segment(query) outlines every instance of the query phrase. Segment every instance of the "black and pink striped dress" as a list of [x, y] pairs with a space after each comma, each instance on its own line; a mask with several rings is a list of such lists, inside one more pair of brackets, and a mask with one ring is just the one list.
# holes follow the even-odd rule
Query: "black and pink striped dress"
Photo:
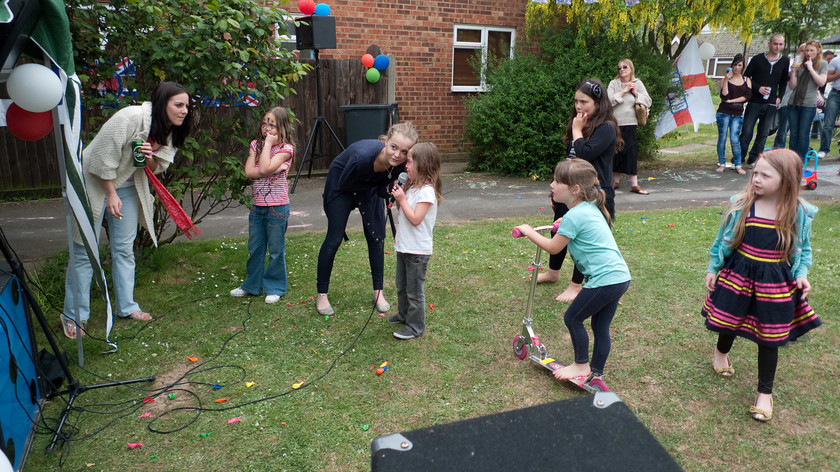
[[715, 290], [707, 295], [701, 312], [704, 317], [707, 329], [721, 333], [740, 336], [769, 347], [780, 346], [823, 324], [796, 286], [788, 259], [777, 247], [778, 238], [773, 220], [756, 217], [752, 208], [746, 223], [744, 240], [726, 261], [718, 277]]

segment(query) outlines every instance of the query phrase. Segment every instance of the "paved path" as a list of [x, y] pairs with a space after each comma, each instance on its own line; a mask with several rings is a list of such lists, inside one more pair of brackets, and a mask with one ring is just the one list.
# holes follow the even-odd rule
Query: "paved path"
[[[542, 214], [550, 215], [548, 182], [463, 172], [463, 163], [449, 163], [444, 166], [443, 191], [445, 200], [438, 210], [438, 222], [452, 222]], [[730, 171], [718, 175], [711, 167], [705, 169], [656, 170], [643, 172], [640, 176], [641, 185], [652, 193], [648, 197], [630, 193], [626, 181], [622, 182], [623, 188], [617, 191], [616, 200], [617, 213], [650, 209], [666, 209], [725, 204], [730, 196], [743, 188], [747, 178]], [[30, 266], [40, 258], [67, 247], [67, 241], [64, 204], [62, 198], [41, 201], [10, 203], [0, 203], [0, 224], [12, 247], [26, 265]], [[291, 214], [289, 231], [325, 231], [326, 220], [322, 210], [321, 195], [324, 183], [324, 177], [301, 178], [291, 199]], [[238, 205], [206, 219], [200, 224], [201, 238], [230, 237], [246, 237], [248, 232], [248, 210]], [[836, 158], [822, 160], [819, 169], [819, 187], [813, 191], [803, 191], [807, 199], [816, 201], [837, 199], [840, 194], [840, 161]], [[351, 228], [361, 226], [357, 211], [353, 214], [349, 224]]]

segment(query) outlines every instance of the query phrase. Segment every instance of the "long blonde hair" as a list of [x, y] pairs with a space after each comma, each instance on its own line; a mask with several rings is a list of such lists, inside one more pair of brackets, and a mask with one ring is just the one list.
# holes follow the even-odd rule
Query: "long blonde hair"
[[[778, 238], [778, 249], [782, 251], [785, 257], [789, 256], [795, 244], [797, 235], [797, 209], [799, 202], [800, 183], [803, 169], [803, 163], [797, 153], [789, 149], [775, 149], [761, 153], [757, 159], [766, 161], [772, 168], [778, 172], [781, 178], [776, 209], [776, 214], [774, 218], [775, 228]], [[737, 248], [744, 239], [746, 224], [746, 220], [749, 216], [750, 210], [758, 198], [755, 192], [753, 181], [754, 170], [745, 188], [735, 199], [723, 218], [724, 223], [736, 210], [741, 212], [739, 218], [734, 227], [732, 239], [729, 245], [732, 249]]]
[[612, 220], [606, 208], [606, 197], [605, 193], [601, 188], [597, 176], [597, 172], [590, 162], [580, 159], [567, 159], [558, 163], [555, 168], [554, 175], [554, 180], [570, 187], [579, 186], [580, 192], [575, 196], [582, 201], [594, 202], [598, 207], [603, 215], [609, 226], [612, 227]]
[[443, 201], [442, 190], [440, 156], [436, 147], [432, 142], [422, 142], [416, 144], [410, 149], [409, 154], [413, 161], [416, 176], [416, 180], [410, 183], [410, 187], [416, 186], [431, 185], [434, 190], [438, 204]]

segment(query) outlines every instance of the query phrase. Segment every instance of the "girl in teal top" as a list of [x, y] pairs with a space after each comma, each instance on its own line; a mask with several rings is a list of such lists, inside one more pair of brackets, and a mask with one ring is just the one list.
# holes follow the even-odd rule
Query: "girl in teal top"
[[[556, 166], [551, 188], [553, 200], [564, 204], [570, 208], [562, 219], [556, 233], [551, 239], [544, 237], [527, 225], [518, 226], [521, 233], [547, 252], [555, 254], [567, 247], [577, 267], [585, 276], [584, 287], [565, 312], [564, 321], [570, 333], [574, 352], [574, 363], [553, 372], [557, 379], [602, 376], [611, 345], [610, 326], [621, 297], [628, 289], [631, 278], [628, 268], [611, 233], [611, 219], [605, 205], [606, 195], [599, 186], [595, 169], [589, 162], [579, 159], [567, 159]], [[589, 337], [582, 323], [590, 316], [594, 339], [591, 363], [589, 356]]]

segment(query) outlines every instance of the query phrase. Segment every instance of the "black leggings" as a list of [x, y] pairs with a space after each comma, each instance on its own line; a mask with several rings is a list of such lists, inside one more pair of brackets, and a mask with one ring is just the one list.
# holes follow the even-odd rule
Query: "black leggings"
[[[767, 347], [758, 344], [758, 393], [771, 394], [773, 386], [778, 359], [778, 348], [774, 347]], [[717, 345], [717, 350], [724, 354], [728, 354], [735, 340], [735, 336], [719, 333]]]
[[[328, 222], [327, 232], [319, 253], [317, 269], [317, 293], [328, 293], [331, 274], [335, 257], [344, 237], [349, 215], [356, 206], [352, 194], [343, 193], [323, 208]], [[370, 233], [372, 229], [367, 227], [363, 221], [364, 232], [368, 247], [370, 268], [374, 290], [382, 290], [384, 275], [384, 239], [377, 238]]]
[[[557, 271], [561, 269], [562, 265], [567, 253], [567, 247], [564, 247], [559, 253], [550, 255], [549, 262], [549, 269]], [[569, 209], [565, 204], [555, 202], [551, 198], [551, 202], [554, 212], [554, 221], [562, 217], [567, 213]], [[582, 284], [584, 280], [584, 275], [578, 270], [577, 266], [575, 266], [572, 277], [572, 282], [578, 284]], [[608, 199], [607, 209], [612, 219], [614, 219], [614, 200]], [[552, 232], [551, 234], [552, 238], [556, 233]]]

